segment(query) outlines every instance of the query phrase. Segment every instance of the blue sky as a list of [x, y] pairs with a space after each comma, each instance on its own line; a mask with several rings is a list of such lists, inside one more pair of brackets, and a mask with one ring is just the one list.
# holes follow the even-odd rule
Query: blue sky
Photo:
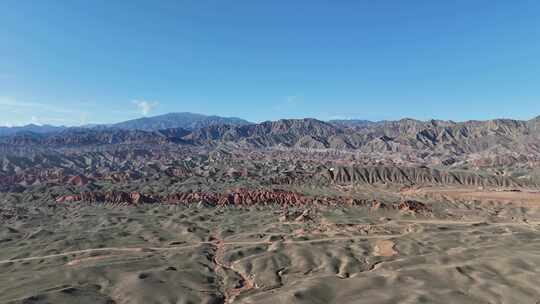
[[170, 1], [107, 1], [103, 0], [37, 1], [3, 0], [0, 4], [0, 125], [19, 125], [31, 122], [72, 125], [115, 122], [147, 115], [184, 111], [240, 117], [254, 121], [284, 118], [314, 117], [319, 119], [352, 118], [376, 120], [407, 117], [461, 120], [503, 117], [526, 119], [540, 115], [540, 1], [466, 0], [323, 1], [313, 0], [282, 1], [224, 0]]

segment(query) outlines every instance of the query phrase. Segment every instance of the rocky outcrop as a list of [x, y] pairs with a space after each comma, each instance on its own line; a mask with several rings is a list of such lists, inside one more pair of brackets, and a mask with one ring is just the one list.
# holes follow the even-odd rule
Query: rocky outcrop
[[191, 173], [189, 169], [185, 167], [170, 167], [164, 170], [165, 174], [170, 177], [179, 177], [181, 178], [186, 177], [191, 175]]
[[86, 185], [89, 181], [88, 178], [83, 175], [77, 175], [69, 178], [67, 181], [68, 184], [81, 187]]
[[401, 211], [416, 214], [430, 215], [432, 212], [431, 208], [430, 208], [425, 204], [421, 202], [412, 200], [406, 200], [401, 202], [400, 202], [398, 206], [396, 207]]
[[9, 186], [17, 185], [24, 186], [28, 186], [42, 183], [50, 181], [54, 181], [63, 182], [68, 178], [65, 174], [64, 169], [46, 169], [44, 170], [32, 169], [25, 172], [13, 175], [0, 176], [0, 189]]
[[110, 181], [116, 183], [123, 183], [139, 179], [142, 176], [138, 173], [134, 172], [113, 172], [108, 174], [107, 174], [102, 178], [105, 180]]
[[283, 205], [301, 205], [313, 202], [313, 198], [307, 197], [294, 192], [274, 190], [273, 191], [261, 190], [252, 191], [244, 190], [237, 190], [221, 195], [218, 204], [246, 205], [263, 204], [271, 204], [273, 203]]
[[[176, 204], [196, 204], [203, 203], [210, 206], [245, 206], [262, 205], [303, 206], [318, 204], [335, 206], [342, 205], [366, 207], [372, 212], [380, 210], [396, 210], [407, 213], [427, 216], [432, 214], [431, 208], [427, 205], [421, 202], [412, 200], [407, 200], [396, 203], [384, 203], [374, 200], [369, 200], [357, 199], [349, 197], [309, 197], [295, 192], [276, 190], [269, 191], [265, 190], [255, 190], [237, 189], [227, 191], [223, 193], [209, 192], [181, 192], [162, 196], [155, 194], [145, 194], [138, 192], [125, 192], [119, 191], [97, 192], [84, 192], [77, 194], [61, 196], [56, 198], [57, 203], [85, 202], [94, 203], [130, 204], [131, 205], [155, 203]], [[287, 220], [294, 216], [295, 221], [305, 221], [311, 219], [308, 209], [304, 211], [287, 216]]]
[[266, 204], [297, 205], [310, 203], [317, 200], [293, 192], [274, 190], [273, 191], [259, 190], [252, 191], [240, 189], [224, 193], [206, 192], [183, 192], [166, 195], [143, 194], [139, 192], [125, 192], [119, 191], [97, 192], [83, 192], [79, 194], [61, 196], [56, 199], [57, 203], [77, 202], [75, 201], [110, 203], [127, 203], [132, 204], [161, 202], [171, 204], [189, 204], [202, 202], [213, 205], [243, 205]]
[[144, 195], [138, 192], [106, 191], [108, 192], [84, 192], [77, 194], [62, 196], [58, 197], [56, 200], [57, 203], [64, 203], [81, 201], [85, 202], [96, 203], [127, 203], [131, 204], [148, 203], [152, 203], [159, 202], [161, 198], [159, 196], [149, 195]]
[[445, 171], [424, 167], [406, 167], [386, 166], [352, 167], [336, 166], [324, 170], [321, 175], [328, 179], [332, 182], [338, 184], [388, 184], [415, 185], [454, 185], [491, 187], [518, 187], [523, 185], [526, 181], [519, 181], [510, 177], [489, 175], [482, 175], [469, 172], [449, 171]]
[[243, 206], [277, 204], [282, 205], [303, 205], [317, 203], [331, 205], [345, 204], [350, 205], [368, 205], [372, 204], [366, 200], [361, 200], [353, 198], [339, 197], [312, 197], [303, 195], [295, 192], [278, 190], [255, 190], [238, 189], [226, 191], [222, 193], [212, 192], [181, 192], [167, 195], [149, 194], [145, 194], [138, 192], [109, 191], [107, 192], [84, 192], [77, 194], [60, 196], [55, 199], [57, 203], [81, 202], [102, 203], [126, 203], [130, 204], [149, 203], [186, 204], [204, 203], [215, 206], [220, 205], [232, 205]]
[[[297, 206], [317, 204], [330, 205], [342, 205], [368, 207], [371, 211], [384, 210], [398, 210], [409, 213], [427, 215], [431, 214], [431, 208], [427, 205], [419, 201], [407, 200], [397, 203], [384, 203], [374, 200], [373, 201], [340, 196], [334, 197], [313, 197], [307, 196], [294, 192], [278, 190], [256, 190], [237, 189], [227, 191], [223, 193], [209, 192], [181, 192], [163, 196], [155, 194], [145, 194], [138, 192], [125, 192], [119, 191], [97, 192], [84, 192], [77, 194], [61, 196], [55, 199], [57, 203], [83, 202], [96, 203], [136, 204], [149, 203], [182, 204], [194, 204], [203, 203], [212, 206], [223, 206], [227, 205], [236, 206], [270, 205], [275, 204], [283, 206]], [[307, 212], [305, 216], [307, 219]]]

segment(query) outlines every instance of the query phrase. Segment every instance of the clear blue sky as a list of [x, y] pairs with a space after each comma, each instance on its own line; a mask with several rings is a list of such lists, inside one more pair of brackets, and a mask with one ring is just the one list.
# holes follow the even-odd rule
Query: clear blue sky
[[74, 125], [85, 123], [105, 123], [175, 111], [184, 111], [240, 117], [254, 121], [284, 118], [313, 117], [322, 119], [353, 118], [377, 120], [407, 117], [461, 120], [503, 117], [527, 119], [540, 114], [540, 1], [476, 0], [412, 0], [350, 1], [286, 0], [258, 1], [249, 0], [139, 1], [80, 0], [42, 1], [2, 0], [0, 4], [0, 125], [18, 125], [32, 122]]

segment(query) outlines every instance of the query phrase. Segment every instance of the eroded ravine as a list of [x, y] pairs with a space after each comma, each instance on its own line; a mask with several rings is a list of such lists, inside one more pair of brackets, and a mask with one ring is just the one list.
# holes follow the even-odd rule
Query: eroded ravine
[[213, 244], [215, 251], [213, 259], [215, 266], [215, 273], [218, 274], [223, 273], [223, 275], [226, 276], [227, 271], [234, 273], [239, 279], [235, 287], [229, 289], [226, 283], [225, 277], [223, 277], [219, 280], [222, 282], [223, 302], [226, 303], [233, 303], [236, 298], [242, 293], [247, 291], [255, 287], [254, 282], [250, 278], [239, 271], [235, 270], [231, 264], [226, 262], [224, 257], [225, 255], [225, 249], [226, 243], [222, 240], [216, 240]]

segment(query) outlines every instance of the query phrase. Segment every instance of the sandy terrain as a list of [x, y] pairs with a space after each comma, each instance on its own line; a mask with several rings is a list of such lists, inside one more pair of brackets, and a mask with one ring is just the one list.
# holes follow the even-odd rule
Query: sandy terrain
[[[282, 210], [276, 206], [241, 208], [229, 207], [215, 208], [148, 205], [125, 207], [102, 205], [74, 204], [62, 207], [30, 206], [26, 218], [11, 220], [0, 228], [0, 303], [292, 303], [535, 303], [540, 300], [540, 223], [536, 207], [505, 208], [506, 202], [497, 203], [487, 194], [483, 194], [490, 202], [463, 202], [457, 199], [430, 202], [434, 214], [416, 215], [396, 210], [370, 210], [363, 207], [340, 207], [314, 206], [302, 216], [293, 215], [298, 211]], [[505, 197], [506, 193], [492, 193]], [[475, 209], [475, 204], [485, 204]]]

